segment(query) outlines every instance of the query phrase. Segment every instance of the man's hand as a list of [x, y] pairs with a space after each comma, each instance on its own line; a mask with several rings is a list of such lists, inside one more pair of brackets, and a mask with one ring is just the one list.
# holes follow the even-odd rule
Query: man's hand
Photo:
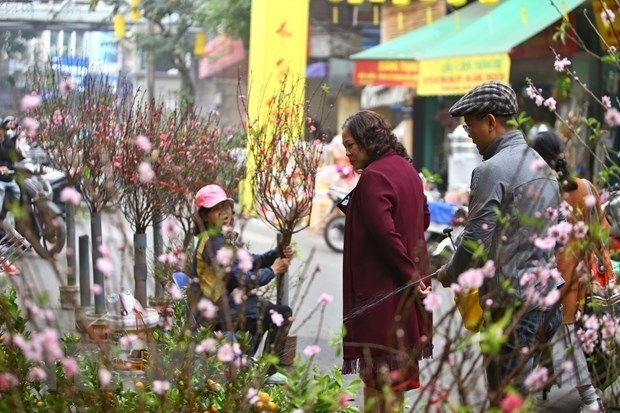
[[0, 174], [4, 175], [8, 174], [9, 170], [7, 166], [0, 166]]
[[450, 283], [446, 278], [446, 265], [442, 265], [444, 266], [440, 267], [437, 273], [437, 280], [446, 288], [450, 287]]
[[291, 261], [287, 258], [277, 258], [274, 262], [272, 266], [270, 267], [276, 276], [282, 275], [286, 273], [288, 269], [290, 262]]

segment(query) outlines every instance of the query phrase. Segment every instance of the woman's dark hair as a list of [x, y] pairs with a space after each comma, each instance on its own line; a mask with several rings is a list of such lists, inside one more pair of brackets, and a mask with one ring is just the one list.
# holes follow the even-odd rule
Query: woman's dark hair
[[548, 165], [555, 170], [558, 174], [562, 190], [566, 192], [577, 189], [577, 184], [569, 171], [564, 152], [565, 146], [562, 140], [558, 135], [551, 131], [546, 131], [538, 133], [531, 141], [530, 144], [533, 149], [538, 152]]
[[390, 149], [394, 149], [397, 154], [411, 162], [411, 159], [403, 146], [392, 132], [390, 126], [383, 116], [375, 112], [367, 110], [362, 110], [348, 117], [343, 124], [342, 129], [348, 128], [348, 129], [356, 143], [368, 153], [370, 163], [385, 154]]

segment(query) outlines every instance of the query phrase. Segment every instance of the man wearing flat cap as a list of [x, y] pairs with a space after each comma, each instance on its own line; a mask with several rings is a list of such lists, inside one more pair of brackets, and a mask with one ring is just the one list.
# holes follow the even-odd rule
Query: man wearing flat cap
[[511, 122], [518, 110], [516, 94], [510, 86], [495, 80], [481, 84], [471, 90], [450, 108], [449, 113], [454, 117], [464, 117], [464, 126], [483, 157], [481, 164], [472, 171], [468, 219], [461, 240], [451, 261], [439, 271], [438, 280], [446, 287], [458, 282], [460, 274], [469, 269], [483, 267], [489, 260], [495, 265], [491, 270], [486, 266], [482, 283], [479, 287], [480, 304], [485, 311], [484, 322], [486, 326], [503, 319], [510, 322], [503, 328], [506, 339], [498, 356], [487, 357], [485, 364], [491, 405], [498, 405], [508, 385], [519, 391], [526, 392], [524, 380], [540, 360], [541, 344], [549, 341], [559, 326], [561, 321], [557, 290], [564, 282], [556, 268], [553, 246], [546, 247], [536, 239], [546, 238], [549, 228], [558, 223], [560, 200], [558, 183], [549, 167], [535, 151], [529, 147], [521, 131], [512, 127]]

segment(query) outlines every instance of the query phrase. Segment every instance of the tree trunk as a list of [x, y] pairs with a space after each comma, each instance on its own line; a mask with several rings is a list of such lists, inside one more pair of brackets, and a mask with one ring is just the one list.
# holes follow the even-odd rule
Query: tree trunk
[[98, 269], [97, 262], [101, 255], [100, 247], [102, 243], [102, 227], [101, 212], [93, 212], [91, 215], [91, 230], [92, 252], [93, 280], [94, 284], [98, 284], [101, 288], [101, 294], [95, 294], [95, 314], [99, 315], [105, 313], [105, 284], [104, 275], [101, 270]]
[[133, 238], [134, 244], [134, 280], [135, 284], [134, 293], [135, 298], [141, 303], [143, 307], [147, 307], [147, 287], [146, 283], [147, 279], [147, 260], [146, 256], [147, 242], [146, 234], [142, 233], [135, 233]]

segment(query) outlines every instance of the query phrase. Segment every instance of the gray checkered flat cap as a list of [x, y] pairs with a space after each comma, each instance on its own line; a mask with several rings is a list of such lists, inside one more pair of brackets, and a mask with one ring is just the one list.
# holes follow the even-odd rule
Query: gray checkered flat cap
[[491, 114], [501, 116], [516, 114], [518, 110], [517, 100], [515, 91], [508, 85], [501, 82], [494, 81], [490, 81], [481, 84], [472, 89], [466, 94], [449, 109], [450, 116], [457, 117], [468, 115], [482, 115]]

